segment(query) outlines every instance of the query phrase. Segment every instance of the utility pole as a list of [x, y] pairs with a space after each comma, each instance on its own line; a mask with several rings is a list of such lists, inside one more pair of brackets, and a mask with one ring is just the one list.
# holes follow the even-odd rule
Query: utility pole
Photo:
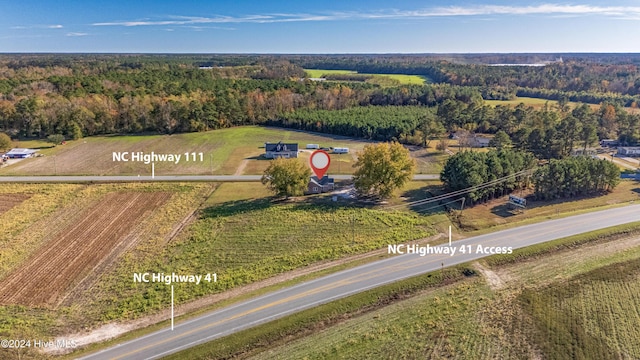
[[354, 213], [352, 216], [352, 246], [356, 245], [355, 244], [355, 226], [356, 218]]

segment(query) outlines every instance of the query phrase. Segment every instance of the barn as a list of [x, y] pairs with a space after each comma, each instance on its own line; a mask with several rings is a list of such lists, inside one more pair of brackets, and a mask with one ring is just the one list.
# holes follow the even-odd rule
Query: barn
[[14, 148], [5, 154], [6, 157], [12, 159], [22, 159], [32, 157], [36, 152], [36, 150], [23, 148]]

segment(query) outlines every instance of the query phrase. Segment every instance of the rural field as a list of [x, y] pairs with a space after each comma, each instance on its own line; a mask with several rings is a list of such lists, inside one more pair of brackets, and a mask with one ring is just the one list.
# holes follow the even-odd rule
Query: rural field
[[[526, 106], [532, 107], [536, 109], [542, 109], [547, 103], [550, 108], [558, 108], [558, 101], [539, 98], [525, 97], [520, 97], [516, 96], [514, 100], [483, 100], [486, 104], [494, 107], [498, 105], [514, 107], [522, 103]], [[636, 108], [628, 107], [623, 108], [630, 114], [636, 114], [640, 113], [640, 109]], [[574, 102], [568, 102], [569, 107], [572, 109], [580, 105], [580, 103]], [[594, 110], [598, 110], [600, 107], [600, 105], [594, 104], [588, 104]]]
[[[65, 145], [43, 149], [41, 152], [44, 156], [24, 160], [12, 165], [0, 169], [0, 175], [87, 175], [91, 174], [104, 175], [151, 175], [151, 164], [112, 161], [112, 152], [119, 152], [172, 153], [184, 155], [179, 164], [155, 163], [155, 175], [202, 175], [207, 174], [224, 175], [261, 174], [268, 165], [268, 161], [259, 156], [264, 153], [264, 142], [297, 142], [302, 151], [309, 143], [327, 147], [347, 147], [351, 150], [350, 154], [332, 154], [332, 163], [328, 173], [344, 174], [353, 173], [352, 165], [355, 160], [355, 152], [362, 149], [368, 142], [344, 137], [275, 128], [246, 126], [199, 133], [190, 133], [171, 135], [144, 135], [91, 137], [69, 142]], [[203, 153], [203, 161], [184, 161], [185, 152]], [[24, 141], [19, 144], [25, 147], [38, 147], [39, 143]], [[299, 155], [304, 161], [311, 153], [305, 151]]]
[[377, 74], [359, 73], [354, 71], [344, 70], [334, 70], [312, 69], [304, 69], [310, 78], [320, 78], [324, 75], [335, 74], [356, 74], [366, 76], [372, 76], [374, 79], [379, 78], [386, 78], [391, 79], [396, 81], [400, 84], [415, 85], [420, 85], [424, 84], [428, 82], [424, 77], [415, 75], [395, 74]]
[[[21, 199], [2, 214], [3, 230], [0, 234], [0, 334], [6, 337], [27, 334], [31, 336], [52, 336], [65, 333], [100, 321], [100, 317], [90, 318], [88, 314], [103, 314], [105, 297], [119, 295], [101, 293], [100, 288], [109, 282], [110, 274], [129, 257], [159, 256], [165, 246], [188, 222], [199, 205], [211, 193], [212, 185], [199, 184], [33, 185], [8, 184], [0, 189], [0, 198]], [[126, 276], [126, 282], [130, 283], [131, 273]]]
[[[318, 262], [339, 259], [352, 254], [361, 253], [382, 247], [388, 243], [394, 243], [427, 237], [436, 233], [434, 222], [447, 220], [445, 215], [425, 216], [408, 212], [392, 212], [345, 203], [332, 203], [328, 198], [318, 197], [285, 203], [274, 203], [263, 185], [256, 183], [222, 183], [205, 203], [197, 218], [165, 248], [161, 258], [140, 259], [122, 263], [117, 273], [125, 277], [133, 271], [142, 267], [152, 267], [161, 272], [170, 272], [177, 269], [191, 273], [217, 272], [219, 282], [194, 286], [177, 284], [175, 288], [176, 302], [182, 303], [200, 296], [217, 293]], [[113, 299], [113, 306], [109, 306], [110, 316], [117, 317], [143, 315], [143, 309], [160, 309], [165, 307], [169, 289], [163, 285], [151, 286], [142, 288], [131, 285], [122, 286], [118, 281], [112, 281], [118, 288], [104, 288], [105, 293], [117, 292], [124, 295]]]
[[0, 214], [1, 214], [9, 210], [15, 206], [21, 203], [25, 200], [28, 199], [28, 195], [18, 194], [0, 194]]
[[127, 249], [134, 246], [139, 237], [131, 232], [145, 220], [147, 214], [160, 207], [168, 200], [170, 194], [163, 192], [118, 192], [110, 193], [99, 199], [90, 207], [81, 211], [71, 225], [64, 228], [52, 239], [46, 241], [38, 252], [28, 259], [24, 265], [16, 269], [0, 283], [0, 304], [13, 304], [29, 306], [54, 306], [58, 304], [71, 285], [88, 275], [98, 275], [90, 273], [93, 269], [108, 266], [108, 263], [113, 262]]
[[2, 251], [0, 263], [0, 335], [11, 336], [28, 332], [32, 336], [60, 336], [112, 321], [132, 320], [167, 309], [171, 288], [163, 283], [138, 284], [131, 281], [134, 272], [153, 272], [197, 274], [218, 273], [218, 283], [175, 284], [176, 303], [181, 304], [315, 263], [333, 260], [379, 248], [387, 244], [423, 238], [441, 231], [448, 221], [445, 215], [426, 215], [409, 212], [391, 212], [371, 206], [362, 206], [346, 200], [336, 203], [322, 196], [284, 203], [274, 203], [265, 187], [258, 183], [225, 183], [217, 185], [203, 184], [8, 185], [0, 190], [0, 197], [11, 202], [3, 214]]

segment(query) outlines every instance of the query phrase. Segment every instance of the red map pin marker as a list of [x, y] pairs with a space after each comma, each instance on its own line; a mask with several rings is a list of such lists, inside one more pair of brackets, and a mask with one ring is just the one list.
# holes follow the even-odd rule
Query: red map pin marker
[[316, 150], [311, 154], [310, 159], [310, 165], [315, 175], [320, 179], [322, 178], [328, 169], [330, 164], [330, 157], [328, 153], [323, 150]]

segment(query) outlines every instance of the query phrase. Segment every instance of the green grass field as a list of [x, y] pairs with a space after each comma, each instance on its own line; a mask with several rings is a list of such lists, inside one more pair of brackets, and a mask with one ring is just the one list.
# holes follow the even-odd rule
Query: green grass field
[[[264, 152], [264, 142], [297, 142], [302, 151], [309, 143], [327, 147], [349, 147], [352, 153], [343, 155], [331, 155], [333, 161], [328, 173], [353, 173], [352, 166], [356, 152], [364, 147], [368, 142], [344, 137], [265, 127], [245, 126], [206, 132], [169, 135], [142, 135], [95, 137], [85, 138], [52, 148], [41, 149], [43, 156], [21, 161], [16, 164], [0, 169], [0, 175], [141, 175], [146, 176], [151, 175], [151, 165], [131, 162], [114, 162], [112, 156], [113, 152], [138, 152], [173, 153], [182, 154], [183, 158], [179, 164], [165, 163], [155, 163], [155, 175], [205, 174], [228, 175], [236, 174], [261, 174], [268, 165], [268, 161], [259, 158]], [[184, 152], [203, 153], [202, 161], [184, 161]], [[45, 145], [38, 141], [21, 142], [21, 146], [38, 148]], [[300, 153], [301, 161], [307, 161], [310, 151]]]
[[[498, 105], [514, 107], [522, 103], [526, 106], [530, 106], [537, 109], [543, 108], [545, 104], [552, 108], [558, 108], [558, 101], [554, 100], [549, 100], [540, 98], [522, 97], [517, 97], [512, 100], [484, 100], [486, 104], [494, 107]], [[627, 107], [623, 108], [630, 114], [636, 114], [640, 113], [640, 109], [636, 108]], [[569, 108], [572, 109], [580, 105], [580, 103], [574, 102], [568, 102]], [[597, 104], [588, 104], [594, 110], [598, 110], [601, 106]]]
[[395, 74], [379, 74], [359, 73], [354, 71], [344, 70], [334, 70], [312, 69], [305, 69], [305, 71], [310, 78], [320, 78], [324, 75], [329, 74], [350, 74], [369, 75], [374, 77], [382, 77], [391, 79], [396, 80], [399, 84], [404, 85], [422, 85], [428, 82], [424, 77], [419, 76], [415, 75]]

